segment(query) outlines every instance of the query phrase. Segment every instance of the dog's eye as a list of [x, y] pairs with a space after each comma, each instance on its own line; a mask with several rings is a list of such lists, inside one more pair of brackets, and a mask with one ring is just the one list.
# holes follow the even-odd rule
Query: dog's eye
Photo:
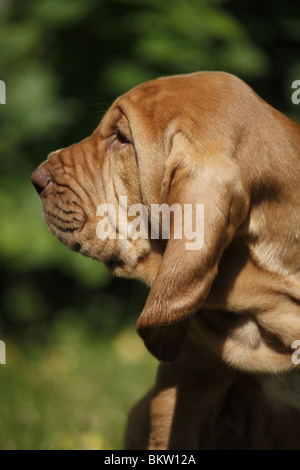
[[119, 130], [121, 129], [115, 128], [115, 134], [117, 139], [120, 144], [129, 144], [131, 143], [129, 139]]

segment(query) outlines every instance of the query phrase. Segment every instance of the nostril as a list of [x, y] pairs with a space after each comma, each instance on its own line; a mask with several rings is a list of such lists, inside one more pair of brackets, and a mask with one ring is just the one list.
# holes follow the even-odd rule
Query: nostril
[[38, 194], [42, 194], [41, 193], [52, 179], [51, 176], [50, 171], [46, 168], [42, 166], [41, 166], [34, 171], [31, 177], [32, 184], [33, 184]]

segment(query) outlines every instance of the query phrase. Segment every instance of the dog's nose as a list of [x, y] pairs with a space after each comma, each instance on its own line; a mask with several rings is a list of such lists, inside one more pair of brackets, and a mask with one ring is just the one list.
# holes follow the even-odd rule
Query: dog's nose
[[46, 165], [44, 164], [38, 168], [34, 171], [31, 177], [31, 180], [35, 188], [39, 195], [43, 191], [52, 179], [51, 176], [50, 172]]

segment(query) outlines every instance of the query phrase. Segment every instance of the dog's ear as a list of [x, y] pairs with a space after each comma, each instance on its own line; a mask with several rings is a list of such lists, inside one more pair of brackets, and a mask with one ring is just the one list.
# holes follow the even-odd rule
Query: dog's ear
[[[162, 202], [170, 206], [174, 204], [182, 208], [182, 222], [174, 216], [171, 222], [170, 234], [159, 270], [137, 324], [137, 330], [151, 353], [160, 360], [169, 362], [176, 359], [181, 351], [187, 330], [190, 316], [196, 313], [207, 297], [217, 272], [218, 265], [221, 255], [232, 239], [237, 228], [245, 218], [249, 207], [248, 197], [241, 181], [239, 168], [227, 149], [219, 144], [205, 150], [178, 131], [173, 138], [170, 152], [165, 164], [165, 171], [162, 186]], [[195, 232], [195, 240], [191, 242], [191, 231]], [[180, 227], [183, 233], [180, 239]], [[193, 231], [190, 224], [193, 220]]]

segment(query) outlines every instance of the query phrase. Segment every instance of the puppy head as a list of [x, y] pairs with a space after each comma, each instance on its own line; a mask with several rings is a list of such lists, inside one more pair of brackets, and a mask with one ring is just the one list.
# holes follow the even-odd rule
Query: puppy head
[[[239, 102], [239, 87], [244, 86], [237, 78], [221, 73], [198, 73], [189, 75], [160, 79], [139, 86], [117, 100], [109, 110], [91, 136], [79, 143], [50, 154], [47, 161], [34, 172], [32, 179], [42, 199], [46, 223], [57, 238], [72, 249], [104, 262], [115, 275], [139, 278], [152, 286], [146, 305], [138, 321], [138, 331], [148, 348], [159, 360], [172, 361], [179, 355], [187, 329], [189, 317], [195, 313], [207, 297], [216, 274], [220, 257], [247, 213], [248, 199], [236, 157], [236, 147], [241, 141], [241, 118], [228, 110], [228, 98], [235, 94], [235, 103]], [[170, 209], [168, 236], [164, 236], [161, 204]], [[172, 215], [175, 205], [181, 214], [181, 219]], [[141, 237], [136, 235], [137, 224]]]

